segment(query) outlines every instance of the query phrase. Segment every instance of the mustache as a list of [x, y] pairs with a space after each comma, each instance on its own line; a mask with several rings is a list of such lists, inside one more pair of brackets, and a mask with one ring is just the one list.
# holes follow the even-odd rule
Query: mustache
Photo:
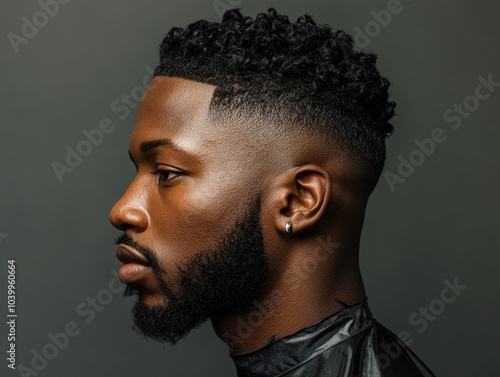
[[123, 234], [115, 238], [115, 245], [122, 244], [126, 245], [133, 248], [143, 255], [147, 259], [148, 263], [154, 270], [159, 271], [159, 262], [156, 254], [153, 250], [134, 241], [132, 237], [126, 234]]

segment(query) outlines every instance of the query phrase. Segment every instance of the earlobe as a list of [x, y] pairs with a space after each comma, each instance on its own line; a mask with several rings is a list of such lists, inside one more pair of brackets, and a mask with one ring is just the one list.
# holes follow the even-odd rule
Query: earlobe
[[296, 235], [309, 228], [310, 228], [320, 220], [328, 206], [331, 194], [331, 186], [330, 175], [323, 169], [317, 165], [309, 164], [291, 169], [278, 177], [275, 197], [278, 211], [276, 212], [275, 225], [279, 232], [287, 236]]

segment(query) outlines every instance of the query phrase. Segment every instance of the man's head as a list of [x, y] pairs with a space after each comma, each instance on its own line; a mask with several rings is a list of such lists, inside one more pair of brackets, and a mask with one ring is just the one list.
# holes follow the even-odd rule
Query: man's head
[[[327, 26], [317, 26], [310, 16], [300, 17], [295, 24], [272, 9], [252, 19], [233, 9], [225, 13], [221, 23], [199, 21], [183, 29], [172, 28], [160, 47], [160, 63], [155, 71], [155, 76], [140, 105], [137, 122], [131, 138], [130, 154], [137, 168], [136, 178], [110, 213], [112, 223], [125, 234], [116, 241], [141, 255], [148, 269], [121, 269], [122, 280], [128, 283], [127, 294], [139, 293], [139, 300], [134, 309], [136, 326], [146, 335], [173, 343], [210, 317], [236, 310], [277, 285], [280, 277], [296, 263], [298, 250], [309, 248], [315, 236], [328, 233], [345, 245], [346, 255], [337, 255], [335, 259], [351, 264], [358, 260], [352, 253], [359, 241], [366, 202], [380, 175], [385, 159], [385, 138], [392, 130], [389, 120], [394, 113], [394, 103], [388, 101], [388, 81], [380, 76], [375, 66], [376, 56], [354, 50], [351, 37], [340, 31], [334, 32]], [[284, 236], [286, 222], [292, 223], [294, 238]], [[122, 251], [121, 259], [127, 261], [131, 256]]]

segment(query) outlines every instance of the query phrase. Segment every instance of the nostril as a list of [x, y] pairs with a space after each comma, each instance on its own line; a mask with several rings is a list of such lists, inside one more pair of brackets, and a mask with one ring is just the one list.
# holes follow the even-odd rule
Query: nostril
[[120, 224], [119, 229], [123, 231], [125, 231], [133, 227], [132, 225], [125, 222], [124, 222]]

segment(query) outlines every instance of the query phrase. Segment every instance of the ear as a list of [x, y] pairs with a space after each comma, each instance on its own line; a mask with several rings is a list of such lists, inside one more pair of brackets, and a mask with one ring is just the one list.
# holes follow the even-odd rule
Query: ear
[[329, 174], [318, 165], [308, 164], [290, 169], [280, 175], [274, 180], [272, 197], [275, 216], [275, 226], [281, 234], [286, 234], [285, 227], [287, 222], [292, 223], [292, 235], [299, 233], [313, 226], [323, 215], [329, 203], [331, 192], [331, 179]]

